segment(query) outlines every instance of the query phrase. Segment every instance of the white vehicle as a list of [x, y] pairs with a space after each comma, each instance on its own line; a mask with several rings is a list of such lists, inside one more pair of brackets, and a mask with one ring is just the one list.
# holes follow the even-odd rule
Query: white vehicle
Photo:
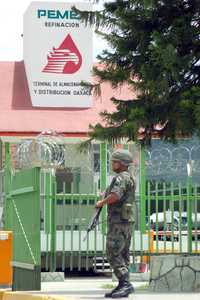
[[156, 213], [153, 213], [150, 217], [150, 222], [152, 223], [156, 223], [156, 222], [160, 223], [165, 221], [167, 223], [172, 223], [172, 216], [174, 220], [174, 223], [177, 223], [178, 218], [178, 214], [180, 214], [176, 211], [174, 211], [173, 217], [171, 211], [167, 210], [164, 214], [164, 212], [158, 212], [156, 217]]
[[[184, 227], [185, 226], [187, 226], [187, 212], [182, 212], [181, 215], [181, 221], [180, 218], [179, 211], [174, 211], [173, 216], [171, 211], [167, 210], [164, 214], [164, 212], [158, 212], [156, 218], [156, 213], [153, 213], [150, 217], [150, 223], [152, 224], [156, 224], [157, 221], [159, 225], [159, 226], [164, 223], [169, 224], [174, 224], [174, 226], [178, 226], [180, 225]], [[196, 213], [192, 213], [192, 222], [193, 226], [195, 226], [195, 222], [198, 229], [200, 226], [200, 213], [194, 214]], [[148, 217], [147, 219], [147, 225], [148, 223]]]

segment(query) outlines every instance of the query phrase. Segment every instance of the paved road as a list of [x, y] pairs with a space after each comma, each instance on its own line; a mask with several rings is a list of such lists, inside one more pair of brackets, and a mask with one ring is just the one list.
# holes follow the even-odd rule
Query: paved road
[[[59, 282], [51, 283], [53, 282], [42, 283], [42, 288], [41, 292], [32, 292], [35, 293], [63, 296], [64, 299], [91, 300], [105, 300], [104, 296], [105, 292], [110, 291], [107, 287], [115, 284], [108, 278], [69, 278], [63, 282]], [[200, 300], [200, 293], [185, 293], [177, 294], [173, 293], [169, 294], [160, 294], [150, 293], [145, 290], [146, 282], [137, 282], [133, 283], [136, 289], [136, 293], [129, 296], [129, 300]], [[127, 299], [126, 297], [121, 299]]]

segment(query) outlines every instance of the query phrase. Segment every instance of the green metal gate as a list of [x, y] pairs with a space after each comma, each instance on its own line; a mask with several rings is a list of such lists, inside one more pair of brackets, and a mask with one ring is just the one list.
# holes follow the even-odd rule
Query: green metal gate
[[10, 165], [10, 153], [9, 144], [6, 144], [6, 154], [5, 177], [5, 229], [13, 231], [13, 259], [12, 263], [13, 267], [13, 290], [40, 290], [41, 281], [40, 270], [41, 263], [40, 244], [40, 192], [39, 188], [40, 184], [40, 169], [38, 168], [17, 171], [12, 173]]
[[[77, 183], [73, 181], [70, 192], [68, 187], [65, 182], [58, 188], [55, 175], [48, 171], [41, 172], [41, 217], [42, 221], [41, 228], [41, 240], [42, 268], [46, 271], [54, 271], [59, 268], [63, 270], [68, 269], [71, 271], [75, 270], [87, 270], [92, 269], [96, 270], [100, 258], [103, 271], [107, 265], [106, 256], [106, 212], [104, 207], [101, 216], [100, 225], [87, 237], [86, 241], [83, 241], [86, 231], [87, 226], [94, 212], [95, 203], [99, 200], [99, 194], [95, 185], [93, 193], [78, 193]], [[100, 144], [100, 182], [99, 191], [105, 190], [107, 182], [107, 144]], [[74, 174], [76, 180], [79, 174]]]
[[[69, 184], [63, 181], [63, 185], [57, 183], [55, 176], [50, 172], [46, 170], [41, 172], [41, 217], [42, 221], [41, 228], [41, 240], [42, 268], [46, 271], [54, 271], [58, 269], [73, 271], [90, 270], [97, 272], [107, 272], [111, 271], [106, 256], [106, 219], [107, 219], [105, 206], [101, 214], [100, 223], [89, 235], [85, 241], [83, 239], [86, 233], [87, 226], [94, 212], [95, 203], [99, 200], [99, 191], [104, 191], [112, 177], [112, 173], [108, 174], [109, 166], [109, 162], [107, 158], [108, 154], [108, 145], [102, 143], [100, 146], [100, 161], [99, 186], [94, 185], [93, 193], [81, 193], [76, 180], [79, 177], [77, 173], [70, 175], [76, 179], [72, 182], [71, 189], [69, 189]], [[141, 234], [140, 230], [135, 231], [135, 227], [133, 225], [133, 236], [131, 248], [131, 259], [133, 260], [136, 253], [140, 256], [140, 253], [144, 254], [148, 251], [146, 242], [147, 237], [147, 233]]]

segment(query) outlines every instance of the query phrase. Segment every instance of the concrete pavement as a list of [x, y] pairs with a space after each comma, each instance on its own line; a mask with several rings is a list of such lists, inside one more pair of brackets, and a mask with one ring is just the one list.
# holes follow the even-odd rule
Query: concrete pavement
[[[105, 300], [104, 295], [111, 288], [115, 285], [110, 278], [102, 278], [96, 277], [84, 278], [77, 277], [79, 278], [66, 278], [64, 282], [42, 282], [42, 288], [40, 292], [30, 292], [34, 294], [39, 294], [56, 295], [61, 296], [65, 299], [90, 300]], [[134, 294], [130, 295], [128, 299], [139, 300], [200, 300], [200, 293], [182, 293], [178, 294], [174, 293], [163, 294], [151, 293], [147, 291], [147, 283], [143, 282], [132, 282], [136, 290]], [[126, 297], [121, 299], [127, 299]]]

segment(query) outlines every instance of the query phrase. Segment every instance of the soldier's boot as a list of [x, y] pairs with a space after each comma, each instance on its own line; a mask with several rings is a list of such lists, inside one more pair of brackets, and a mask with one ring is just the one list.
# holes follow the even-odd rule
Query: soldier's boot
[[129, 294], [134, 293], [134, 288], [130, 282], [129, 281], [129, 275], [128, 273], [124, 275], [122, 279], [122, 284], [120, 288], [115, 292], [112, 293], [112, 298], [117, 298], [128, 297]]
[[104, 297], [107, 298], [112, 298], [112, 294], [117, 291], [121, 288], [122, 283], [123, 282], [119, 281], [118, 285], [111, 291], [105, 294]]

